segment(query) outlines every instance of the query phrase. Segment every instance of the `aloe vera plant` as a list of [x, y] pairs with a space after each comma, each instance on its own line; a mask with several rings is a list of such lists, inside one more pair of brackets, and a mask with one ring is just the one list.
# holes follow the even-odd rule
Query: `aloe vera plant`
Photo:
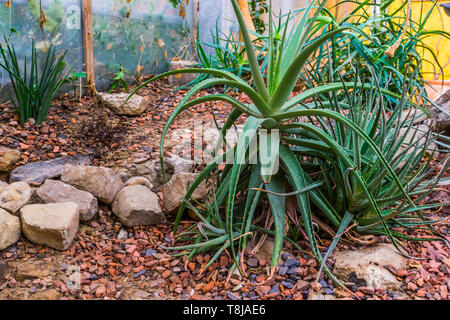
[[[316, 6], [314, 1], [306, 8], [293, 34], [274, 41], [273, 19], [269, 14], [268, 59], [266, 72], [262, 74], [251, 39], [236, 1], [231, 0], [239, 23], [249, 62], [253, 82], [249, 84], [237, 76], [226, 71], [206, 68], [171, 71], [150, 79], [134, 90], [130, 96], [149, 82], [177, 73], [199, 73], [214, 76], [199, 83], [186, 94], [173, 113], [163, 131], [161, 143], [161, 164], [164, 172], [162, 157], [165, 136], [170, 126], [180, 113], [198, 104], [213, 101], [225, 101], [234, 107], [221, 131], [222, 135], [242, 116], [246, 116], [246, 121], [236, 146], [222, 155], [217, 155], [203, 170], [190, 187], [176, 217], [175, 226], [176, 231], [184, 209], [190, 208], [202, 221], [180, 236], [195, 236], [194, 244], [173, 248], [191, 256], [197, 252], [217, 250], [209, 265], [226, 249], [230, 250], [235, 262], [234, 266], [243, 272], [241, 265], [249, 236], [258, 230], [274, 236], [272, 271], [277, 264], [285, 240], [296, 243], [285, 235], [286, 220], [294, 219], [307, 237], [310, 251], [321, 264], [322, 268], [334, 281], [341, 284], [332, 274], [325, 261], [347, 228], [366, 233], [386, 234], [399, 249], [398, 239], [404, 237], [392, 231], [393, 225], [426, 225], [430, 223], [419, 212], [421, 208], [410, 198], [428, 189], [419, 182], [426, 176], [426, 168], [418, 166], [430, 140], [405, 146], [413, 153], [398, 156], [398, 151], [406, 138], [398, 139], [398, 131], [404, 129], [417, 132], [408, 121], [401, 121], [401, 110], [389, 117], [383, 104], [385, 95], [394, 98], [405, 107], [415, 110], [412, 95], [397, 95], [357, 76], [350, 82], [338, 81], [317, 86], [294, 95], [294, 87], [306, 64], [321, 46], [352, 27], [339, 27], [321, 14], [325, 1]], [[331, 246], [324, 256], [317, 243], [314, 217], [318, 214], [326, 218], [328, 223], [336, 232]], [[221, 85], [232, 87], [247, 95], [252, 103], [245, 104], [230, 96], [222, 94], [209, 95], [190, 100], [196, 93], [205, 88]], [[212, 180], [211, 197], [204, 205], [196, 206], [190, 203], [191, 196], [202, 181], [208, 179]], [[262, 135], [270, 151], [264, 162], [254, 161], [262, 146], [251, 142], [256, 135]], [[255, 219], [270, 213], [269, 220], [273, 222], [273, 229], [264, 228], [254, 223]], [[407, 212], [415, 212], [420, 221], [406, 222], [401, 219]], [[291, 198], [295, 199], [295, 214], [287, 213], [286, 207]], [[328, 33], [316, 36], [318, 30], [329, 27]], [[234, 160], [230, 163], [225, 161], [231, 154]], [[400, 210], [392, 209], [400, 203]], [[222, 163], [225, 169], [218, 170]], [[277, 131], [281, 134], [270, 134]]]

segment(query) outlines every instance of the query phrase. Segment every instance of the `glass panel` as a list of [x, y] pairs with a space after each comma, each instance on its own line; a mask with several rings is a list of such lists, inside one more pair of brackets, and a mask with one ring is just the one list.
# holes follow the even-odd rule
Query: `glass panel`
[[104, 89], [109, 85], [110, 81], [119, 70], [121, 66], [135, 78], [139, 77], [139, 71], [145, 75], [163, 72], [168, 70], [170, 57], [183, 56], [189, 45], [189, 31], [185, 21], [179, 16], [179, 11], [172, 6], [167, 0], [160, 1], [137, 0], [129, 2], [124, 0], [93, 1], [94, 45], [96, 64], [96, 85], [99, 90]]

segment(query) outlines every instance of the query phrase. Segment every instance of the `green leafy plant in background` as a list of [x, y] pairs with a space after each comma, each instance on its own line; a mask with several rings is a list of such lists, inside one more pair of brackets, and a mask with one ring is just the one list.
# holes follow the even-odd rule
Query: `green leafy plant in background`
[[[322, 14], [341, 26], [351, 25], [368, 33], [340, 34], [331, 41], [329, 50], [322, 48], [314, 59], [309, 60], [308, 72], [303, 75], [304, 84], [316, 85], [322, 82], [335, 81], [341, 77], [346, 81], [354, 78], [355, 72], [353, 66], [357, 61], [361, 62], [359, 72], [369, 79], [372, 75], [371, 69], [375, 70], [380, 86], [401, 95], [406, 79], [415, 82], [411, 89], [427, 87], [424, 73], [419, 71], [415, 79], [404, 78], [408, 69], [421, 69], [425, 61], [423, 53], [429, 53], [432, 60], [428, 62], [434, 65], [439, 73], [444, 72], [433, 49], [425, 42], [431, 37], [439, 36], [450, 39], [450, 34], [442, 30], [426, 30], [426, 24], [432, 16], [433, 10], [435, 15], [437, 2], [433, 1], [434, 6], [428, 11], [421, 6], [418, 21], [413, 20], [407, 12], [411, 9], [409, 0], [405, 0], [390, 13], [387, 8], [394, 8], [394, 0], [386, 0], [378, 3], [368, 0], [357, 3], [351, 0], [338, 1], [335, 6], [353, 5], [354, 9], [340, 21], [337, 21], [331, 12], [324, 9]], [[386, 96], [389, 109], [396, 107], [396, 100]], [[425, 90], [422, 98], [429, 101]], [[323, 34], [330, 30], [323, 29]]]
[[14, 45], [5, 37], [6, 48], [0, 44], [0, 52], [3, 62], [0, 61], [0, 65], [9, 75], [13, 89], [13, 96], [11, 96], [11, 100], [17, 113], [20, 124], [23, 125], [28, 119], [33, 118], [36, 124], [46, 120], [51, 102], [60, 88], [67, 81], [68, 73], [64, 75], [64, 70], [66, 66], [64, 60], [67, 50], [57, 57], [55, 48], [51, 45], [43, 58], [43, 63], [40, 65], [34, 39], [32, 43], [31, 57], [28, 60], [26, 56], [23, 63], [23, 68], [20, 68]]
[[252, 1], [248, 1], [249, 5], [250, 12], [255, 28], [255, 29], [258, 34], [263, 34], [266, 30], [266, 24], [264, 20], [265, 15], [268, 11], [268, 7], [267, 0], [250, 0]]
[[[215, 31], [211, 30], [212, 43], [202, 42], [199, 38], [199, 34], [197, 34], [196, 47], [197, 56], [199, 61], [199, 65], [204, 68], [223, 70], [232, 73], [245, 80], [250, 80], [251, 76], [248, 61], [246, 54], [246, 50], [241, 41], [235, 39], [235, 35], [232, 31], [228, 35], [221, 31], [218, 26], [219, 18], [216, 22]], [[199, 74], [195, 80], [186, 86], [191, 86], [209, 77], [209, 74]], [[261, 50], [261, 54], [257, 57], [259, 62], [262, 62], [264, 50]], [[214, 49], [212, 54], [207, 54], [206, 47]], [[258, 38], [253, 41], [256, 42], [261, 38]]]
[[[412, 80], [417, 74], [411, 71], [401, 96], [378, 85], [376, 71], [372, 68], [373, 75], [367, 78], [357, 70], [350, 81], [339, 80], [318, 85], [294, 95], [295, 84], [309, 62], [326, 43], [330, 44], [334, 38], [365, 32], [351, 25], [340, 26], [322, 14], [325, 1], [316, 6], [314, 1], [304, 10], [292, 35], [283, 32], [279, 40], [273, 41], [276, 29], [270, 12], [267, 45], [267, 67], [264, 75], [261, 70], [250, 35], [236, 1], [231, 0], [239, 23], [248, 58], [252, 80], [251, 84], [229, 72], [212, 68], [188, 69], [167, 72], [145, 82], [131, 93], [130, 97], [148, 83], [172, 74], [199, 73], [214, 76], [199, 83], [187, 93], [171, 116], [163, 131], [160, 147], [161, 163], [165, 177], [163, 158], [164, 140], [170, 126], [180, 113], [198, 104], [214, 101], [226, 102], [234, 107], [221, 130], [222, 137], [243, 114], [246, 120], [236, 146], [223, 155], [219, 155], [204, 168], [189, 189], [175, 221], [176, 231], [184, 210], [189, 207], [202, 221], [179, 236], [192, 238], [193, 244], [172, 248], [192, 257], [195, 253], [218, 250], [205, 269], [218, 258], [223, 250], [229, 249], [235, 261], [233, 267], [244, 273], [241, 264], [249, 236], [255, 232], [265, 232], [275, 237], [271, 264], [273, 273], [278, 262], [284, 241], [295, 242], [284, 233], [287, 221], [297, 235], [299, 230], [306, 235], [310, 250], [321, 265], [321, 269], [338, 284], [343, 285], [333, 275], [325, 262], [341, 237], [349, 232], [385, 234], [404, 255], [399, 239], [410, 238], [393, 228], [429, 227], [431, 223], [419, 211], [428, 207], [418, 207], [416, 196], [422, 197], [438, 179], [421, 183], [428, 175], [427, 164], [420, 164], [432, 138], [429, 134], [419, 132], [410, 122], [401, 120], [401, 109], [407, 106], [414, 116], [419, 101], [412, 95], [414, 85]], [[251, 102], [247, 105], [225, 94], [207, 95], [191, 100], [199, 90], [222, 85], [234, 88], [248, 96]], [[317, 232], [315, 220], [319, 215], [335, 233], [328, 252], [321, 252], [317, 243]], [[188, 201], [201, 182], [209, 179], [212, 185], [210, 199], [201, 206], [195, 206]], [[264, 162], [253, 162], [265, 144], [252, 144], [255, 136], [263, 137], [268, 147], [268, 156]], [[386, 111], [386, 96], [394, 99], [401, 107], [390, 116]], [[411, 132], [420, 138], [417, 143], [409, 141], [406, 135]], [[429, 238], [416, 240], [442, 240], [438, 234]], [[266, 226], [255, 223], [262, 219], [270, 222]], [[399, 152], [401, 147], [410, 152]], [[278, 172], [272, 170], [280, 164]], [[231, 155], [232, 163], [226, 161]]]

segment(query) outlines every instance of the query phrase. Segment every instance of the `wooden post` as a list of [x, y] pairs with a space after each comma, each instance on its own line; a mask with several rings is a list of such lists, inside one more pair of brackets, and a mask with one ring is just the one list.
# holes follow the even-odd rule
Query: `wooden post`
[[86, 75], [86, 85], [88, 89], [88, 93], [91, 95], [95, 95], [96, 92], [95, 87], [95, 62], [94, 57], [93, 34], [92, 4], [92, 0], [81, 0], [82, 10], [82, 21], [83, 43], [84, 60], [84, 64]]
[[199, 18], [199, 8], [200, 10], [199, 4], [199, 0], [193, 0], [192, 3], [192, 41], [193, 39], [192, 45], [194, 49], [193, 51], [194, 53], [194, 58], [198, 60], [196, 49], [197, 42], [197, 38]]

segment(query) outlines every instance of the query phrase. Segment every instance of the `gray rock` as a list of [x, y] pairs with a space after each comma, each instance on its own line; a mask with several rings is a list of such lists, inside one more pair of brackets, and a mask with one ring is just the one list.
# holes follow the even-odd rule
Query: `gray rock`
[[19, 239], [21, 234], [21, 230], [20, 219], [16, 216], [10, 214], [4, 210], [0, 209], [0, 250], [2, 250], [17, 242]]
[[432, 106], [430, 110], [430, 115], [432, 120], [433, 126], [433, 130], [437, 133], [441, 133], [447, 136], [450, 136], [450, 90], [447, 90], [435, 103], [443, 110], [439, 110], [437, 107]]
[[62, 172], [63, 167], [68, 164], [75, 165], [89, 165], [92, 163], [91, 159], [87, 156], [74, 156], [72, 157], [68, 157], [58, 158], [46, 161], [40, 161], [29, 163], [23, 166], [18, 167], [11, 172], [10, 178], [10, 182], [24, 181], [30, 184], [41, 184], [47, 179], [52, 179], [60, 177]]
[[48, 246], [58, 250], [66, 250], [71, 244], [78, 230], [79, 224], [79, 212], [77, 204], [73, 202], [65, 202], [63, 203], [38, 204], [27, 205], [21, 209], [22, 228], [23, 232], [27, 239], [34, 243]]
[[124, 240], [128, 239], [128, 232], [124, 229], [120, 229], [119, 233], [117, 237], [118, 240]]
[[80, 218], [81, 221], [89, 221], [94, 217], [98, 210], [98, 201], [90, 192], [79, 190], [72, 186], [56, 180], [47, 179], [43, 185], [35, 192], [42, 202], [47, 203], [72, 202], [76, 203], [78, 205]]
[[2, 146], [0, 146], [0, 171], [7, 172], [9, 171], [16, 162], [20, 160], [20, 153], [18, 150], [12, 149]]
[[[164, 184], [164, 180], [161, 165], [159, 159], [145, 162], [145, 163], [136, 165], [136, 171], [137, 175], [142, 176], [148, 179], [152, 184], [154, 189], [160, 190]], [[193, 169], [193, 161], [186, 159], [173, 155], [172, 157], [164, 159], [164, 165], [167, 179], [170, 180], [174, 174], [186, 172], [191, 173]]]
[[165, 222], [165, 217], [159, 205], [159, 197], [147, 188], [141, 185], [134, 185], [132, 186], [127, 186], [119, 191], [112, 205], [112, 211], [120, 220], [125, 226], [156, 225]]
[[378, 245], [355, 251], [348, 250], [344, 251], [337, 251], [334, 256], [335, 260], [334, 271], [335, 275], [345, 282], [349, 281], [350, 274], [354, 273], [358, 279], [362, 279], [366, 281], [367, 285], [376, 288], [382, 288], [388, 290], [392, 290], [396, 291], [401, 290], [401, 284], [392, 273], [391, 273], [383, 266], [389, 265], [397, 269], [406, 269], [408, 260], [399, 254], [393, 245], [389, 244], [378, 244]]
[[[169, 83], [173, 86], [181, 86], [186, 85], [190, 83], [195, 80], [198, 74], [194, 73], [182, 73], [184, 74], [173, 75], [169, 76], [169, 80], [168, 78]], [[170, 71], [174, 70], [178, 70], [187, 68], [191, 68], [198, 64], [198, 63], [194, 61], [182, 60], [172, 60], [170, 63]]]
[[123, 188], [123, 181], [116, 175], [112, 169], [103, 167], [83, 166], [78, 166], [66, 165], [62, 171], [61, 180], [62, 181], [75, 187], [86, 191], [92, 194], [105, 204], [110, 204], [113, 202], [117, 192]]
[[1, 208], [9, 212], [14, 214], [21, 208], [27, 204], [31, 197], [32, 191], [29, 185], [25, 182], [15, 182], [3, 188], [0, 194], [0, 208]]
[[[194, 181], [197, 178], [198, 174], [194, 173], [178, 173], [173, 176], [169, 182], [169, 183], [164, 186], [162, 191], [163, 193], [163, 201], [166, 212], [174, 212], [179, 208], [183, 201], [190, 186]], [[202, 182], [196, 189], [190, 199], [201, 200], [205, 199], [207, 194], [205, 181]]]
[[125, 93], [100, 93], [99, 97], [103, 104], [109, 108], [115, 113], [119, 115], [125, 115], [132, 116], [139, 115], [145, 111], [148, 105], [143, 97], [135, 94], [131, 97], [129, 101], [125, 103], [126, 99], [128, 98], [129, 94]]

